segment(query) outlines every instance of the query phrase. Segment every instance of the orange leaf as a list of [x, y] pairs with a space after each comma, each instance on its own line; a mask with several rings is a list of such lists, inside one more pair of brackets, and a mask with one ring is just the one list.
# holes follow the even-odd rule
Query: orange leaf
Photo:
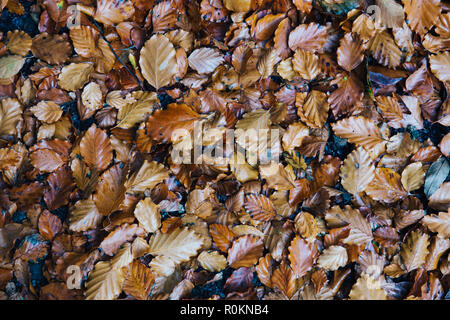
[[250, 267], [254, 265], [262, 255], [264, 247], [263, 246], [262, 240], [258, 237], [251, 235], [245, 235], [240, 237], [234, 241], [232, 247], [228, 251], [228, 261], [230, 266], [235, 269], [242, 267]]
[[106, 169], [111, 161], [113, 156], [111, 143], [105, 131], [97, 128], [95, 124], [87, 130], [85, 134], [80, 143], [80, 152], [83, 159], [90, 167], [95, 168], [102, 170]]
[[167, 109], [163, 110], [158, 109], [148, 118], [147, 124], [148, 132], [153, 139], [160, 142], [165, 141], [172, 141], [172, 133], [178, 129], [183, 129], [189, 132], [194, 128], [194, 122], [200, 118], [200, 115], [185, 104], [173, 104], [168, 105]]
[[246, 201], [244, 205], [246, 210], [249, 212], [253, 219], [261, 221], [268, 221], [272, 220], [275, 216], [275, 209], [273, 204], [270, 199], [263, 195], [250, 194], [246, 196]]
[[38, 225], [39, 231], [42, 236], [48, 240], [52, 241], [55, 236], [62, 231], [62, 224], [60, 219], [55, 215], [51, 213], [47, 210], [44, 210], [39, 217]]
[[229, 227], [225, 225], [217, 224], [212, 224], [209, 228], [212, 237], [216, 245], [221, 251], [226, 252], [230, 246], [231, 243], [235, 235]]
[[297, 277], [301, 277], [307, 274], [307, 273], [312, 267], [318, 257], [319, 253], [314, 243], [309, 243], [304, 240], [297, 235], [292, 241], [290, 247], [288, 248], [289, 252], [289, 261], [291, 262], [291, 266], [296, 276]]

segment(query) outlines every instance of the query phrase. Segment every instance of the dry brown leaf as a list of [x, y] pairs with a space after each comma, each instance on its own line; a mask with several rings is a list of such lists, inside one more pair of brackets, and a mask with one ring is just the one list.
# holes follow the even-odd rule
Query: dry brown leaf
[[341, 182], [342, 186], [349, 192], [356, 195], [364, 191], [375, 175], [375, 168], [369, 155], [362, 147], [360, 147], [353, 151], [345, 160], [340, 172]]
[[144, 230], [149, 233], [153, 233], [157, 231], [161, 226], [161, 222], [160, 207], [153, 202], [150, 198], [146, 198], [138, 202], [135, 209], [134, 214], [137, 219]]
[[230, 266], [235, 269], [242, 267], [250, 267], [257, 263], [258, 259], [262, 256], [263, 250], [263, 245], [262, 240], [258, 237], [251, 235], [244, 235], [234, 240], [232, 245], [228, 251], [228, 256], [227, 260]]
[[402, 260], [404, 266], [408, 272], [412, 271], [418, 268], [423, 265], [427, 256], [429, 252], [427, 248], [429, 243], [429, 235], [425, 234], [418, 230], [417, 230], [410, 233], [406, 240], [402, 245], [400, 253]]
[[61, 72], [58, 77], [58, 83], [61, 88], [70, 91], [75, 91], [79, 89], [85, 85], [89, 80], [89, 78], [94, 69], [92, 65], [88, 63], [72, 63], [62, 68]]
[[123, 274], [124, 278], [123, 287], [123, 291], [128, 294], [139, 300], [148, 300], [154, 281], [154, 276], [150, 268], [147, 267], [142, 263], [136, 260], [135, 259], [132, 263], [122, 269]]
[[86, 132], [81, 140], [80, 145], [80, 151], [81, 155], [88, 166], [95, 169], [102, 170], [106, 169], [109, 165], [113, 157], [112, 148], [110, 140], [106, 132], [98, 128], [93, 124]]
[[204, 47], [195, 50], [189, 55], [188, 60], [189, 66], [200, 74], [209, 73], [213, 72], [217, 67], [223, 63], [224, 59], [222, 54], [216, 50], [211, 48]]
[[349, 72], [356, 68], [364, 59], [364, 48], [361, 40], [360, 40], [358, 35], [353, 35], [352, 33], [348, 33], [340, 40], [340, 45], [337, 51], [337, 56], [339, 65]]
[[401, 176], [393, 170], [388, 168], [377, 168], [375, 171], [375, 176], [366, 188], [366, 193], [373, 199], [379, 201], [383, 201], [387, 203], [391, 203], [399, 200], [407, 196], [407, 193], [403, 186], [401, 182]]

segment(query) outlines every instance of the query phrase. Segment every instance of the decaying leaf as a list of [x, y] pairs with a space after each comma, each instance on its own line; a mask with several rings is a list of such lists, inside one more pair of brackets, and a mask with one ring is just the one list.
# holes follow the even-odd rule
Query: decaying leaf
[[71, 299], [168, 300], [349, 300], [435, 300], [448, 298], [450, 230], [450, 132], [450, 7], [448, 1], [434, 0], [186, 0], [96, 0], [70, 1], [0, 0], [0, 300]]

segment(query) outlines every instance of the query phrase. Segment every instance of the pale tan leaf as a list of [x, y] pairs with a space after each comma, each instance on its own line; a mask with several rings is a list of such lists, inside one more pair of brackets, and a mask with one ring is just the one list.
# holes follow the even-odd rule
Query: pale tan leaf
[[211, 48], [204, 47], [195, 50], [189, 55], [188, 60], [189, 66], [200, 74], [211, 73], [220, 65], [225, 61], [222, 54], [216, 50]]
[[191, 257], [197, 254], [197, 252], [201, 247], [203, 243], [203, 239], [193, 231], [189, 230], [186, 228], [178, 228], [169, 233], [165, 234], [158, 232], [149, 239], [149, 253], [156, 256], [163, 255], [173, 260], [177, 264], [184, 262], [189, 261]]
[[1, 100], [0, 115], [0, 135], [12, 135], [16, 134], [16, 126], [20, 119], [22, 119], [22, 110], [21, 105], [17, 99], [9, 98]]
[[328, 117], [329, 106], [328, 102], [328, 98], [326, 94], [320, 91], [312, 90], [308, 95], [305, 102], [300, 105], [296, 104], [297, 108], [298, 108], [297, 113], [302, 121], [306, 123], [309, 127], [316, 128], [322, 128], [324, 125]]
[[408, 272], [412, 271], [418, 268], [423, 265], [427, 256], [429, 252], [427, 248], [429, 243], [429, 235], [422, 233], [419, 229], [410, 233], [406, 240], [402, 245], [400, 253], [402, 260], [403, 264]]
[[379, 129], [374, 121], [363, 117], [351, 117], [339, 121], [331, 125], [335, 132], [339, 137], [348, 139], [350, 143], [354, 143], [365, 148], [367, 152], [367, 150], [375, 147], [380, 143], [384, 143], [384, 140]]
[[298, 49], [295, 53], [292, 62], [294, 71], [295, 71], [303, 78], [307, 80], [312, 80], [318, 76], [320, 72], [319, 59], [317, 55], [311, 52], [304, 50]]
[[1, 57], [0, 60], [0, 79], [7, 79], [12, 77], [18, 73], [24, 64], [25, 63], [25, 59], [20, 56], [16, 55], [6, 55], [8, 56]]
[[85, 85], [88, 81], [90, 76], [94, 69], [92, 65], [88, 63], [72, 63], [68, 65], [63, 67], [58, 77], [58, 83], [61, 88], [70, 91], [75, 91], [79, 89]]
[[102, 106], [102, 99], [103, 95], [101, 91], [100, 85], [94, 82], [91, 82], [85, 86], [81, 95], [83, 104], [89, 109], [92, 110], [97, 110], [101, 108]]
[[402, 184], [406, 191], [410, 192], [419, 189], [423, 184], [425, 180], [425, 170], [424, 170], [421, 162], [415, 162], [417, 163], [412, 163], [407, 166], [403, 171], [402, 173], [401, 180]]
[[99, 212], [93, 200], [91, 198], [86, 200], [80, 200], [76, 202], [73, 208], [71, 208], [70, 214], [70, 224], [69, 229], [73, 231], [78, 232], [86, 231], [90, 229], [93, 229], [99, 225], [103, 217]]
[[379, 279], [375, 279], [372, 277], [364, 273], [361, 276], [353, 286], [351, 290], [349, 295], [350, 299], [355, 300], [387, 300], [387, 295], [385, 291], [381, 286], [381, 283]]
[[444, 82], [446, 82], [450, 81], [450, 52], [446, 51], [446, 52], [439, 54], [430, 56], [430, 64], [432, 72], [435, 74], [438, 79]]
[[344, 188], [349, 192], [355, 195], [360, 193], [364, 191], [375, 175], [375, 167], [372, 162], [368, 153], [361, 147], [359, 147], [350, 154], [347, 157], [344, 161], [344, 163], [340, 171], [341, 183]]
[[326, 270], [335, 270], [346, 265], [348, 260], [347, 251], [344, 247], [338, 246], [330, 246], [322, 252], [318, 259], [318, 265]]
[[144, 77], [150, 85], [158, 89], [169, 84], [176, 71], [176, 60], [175, 55], [176, 53], [173, 45], [168, 38], [161, 34], [156, 34], [146, 41], [144, 46], [141, 50], [139, 63]]
[[227, 261], [225, 257], [218, 252], [216, 251], [203, 251], [197, 258], [201, 266], [205, 269], [211, 272], [217, 272], [221, 271], [225, 269], [227, 265]]
[[164, 180], [168, 177], [168, 171], [163, 165], [156, 162], [152, 161], [145, 160], [140, 169], [131, 176], [127, 181], [125, 185], [128, 192], [143, 192], [147, 189], [151, 189]]
[[146, 198], [138, 202], [135, 209], [134, 214], [137, 219], [142, 227], [149, 233], [153, 233], [157, 231], [161, 225], [161, 220], [160, 209], [159, 205], [156, 205], [150, 198]]
[[124, 277], [121, 269], [133, 261], [133, 256], [131, 252], [131, 244], [126, 244], [111, 260], [98, 262], [90, 273], [89, 278], [86, 284], [86, 288], [85, 295], [87, 300], [112, 300], [117, 298], [121, 294], [124, 280]]
[[441, 212], [437, 215], [427, 215], [423, 218], [423, 222], [431, 231], [436, 232], [438, 233], [440, 237], [444, 238], [450, 238], [450, 211], [446, 211], [448, 212]]
[[403, 187], [401, 180], [401, 176], [393, 170], [388, 168], [377, 168], [375, 171], [375, 175], [374, 179], [370, 182], [365, 191], [373, 199], [379, 201], [383, 201], [387, 203], [391, 203], [399, 200], [407, 196], [407, 193]]

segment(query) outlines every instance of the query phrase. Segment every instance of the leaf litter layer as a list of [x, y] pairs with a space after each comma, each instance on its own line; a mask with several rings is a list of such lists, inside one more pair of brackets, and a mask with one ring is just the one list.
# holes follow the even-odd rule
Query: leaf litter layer
[[[132, 0], [41, 1], [3, 0], [0, 4], [0, 299], [251, 299], [280, 300], [319, 299], [443, 299], [449, 295], [450, 199], [450, 104], [448, 98], [450, 78], [450, 4], [443, 0], [201, 0], [148, 1]], [[219, 146], [228, 129], [277, 130], [280, 146], [278, 162], [264, 164], [248, 160], [243, 163], [219, 164], [206, 153], [188, 163], [177, 163], [172, 151], [187, 142], [175, 133], [184, 128], [184, 136], [199, 141], [194, 134], [197, 123], [215, 132], [202, 137], [203, 151]], [[228, 157], [237, 160], [243, 149], [238, 140]], [[255, 152], [256, 142], [250, 137], [249, 151]]]

